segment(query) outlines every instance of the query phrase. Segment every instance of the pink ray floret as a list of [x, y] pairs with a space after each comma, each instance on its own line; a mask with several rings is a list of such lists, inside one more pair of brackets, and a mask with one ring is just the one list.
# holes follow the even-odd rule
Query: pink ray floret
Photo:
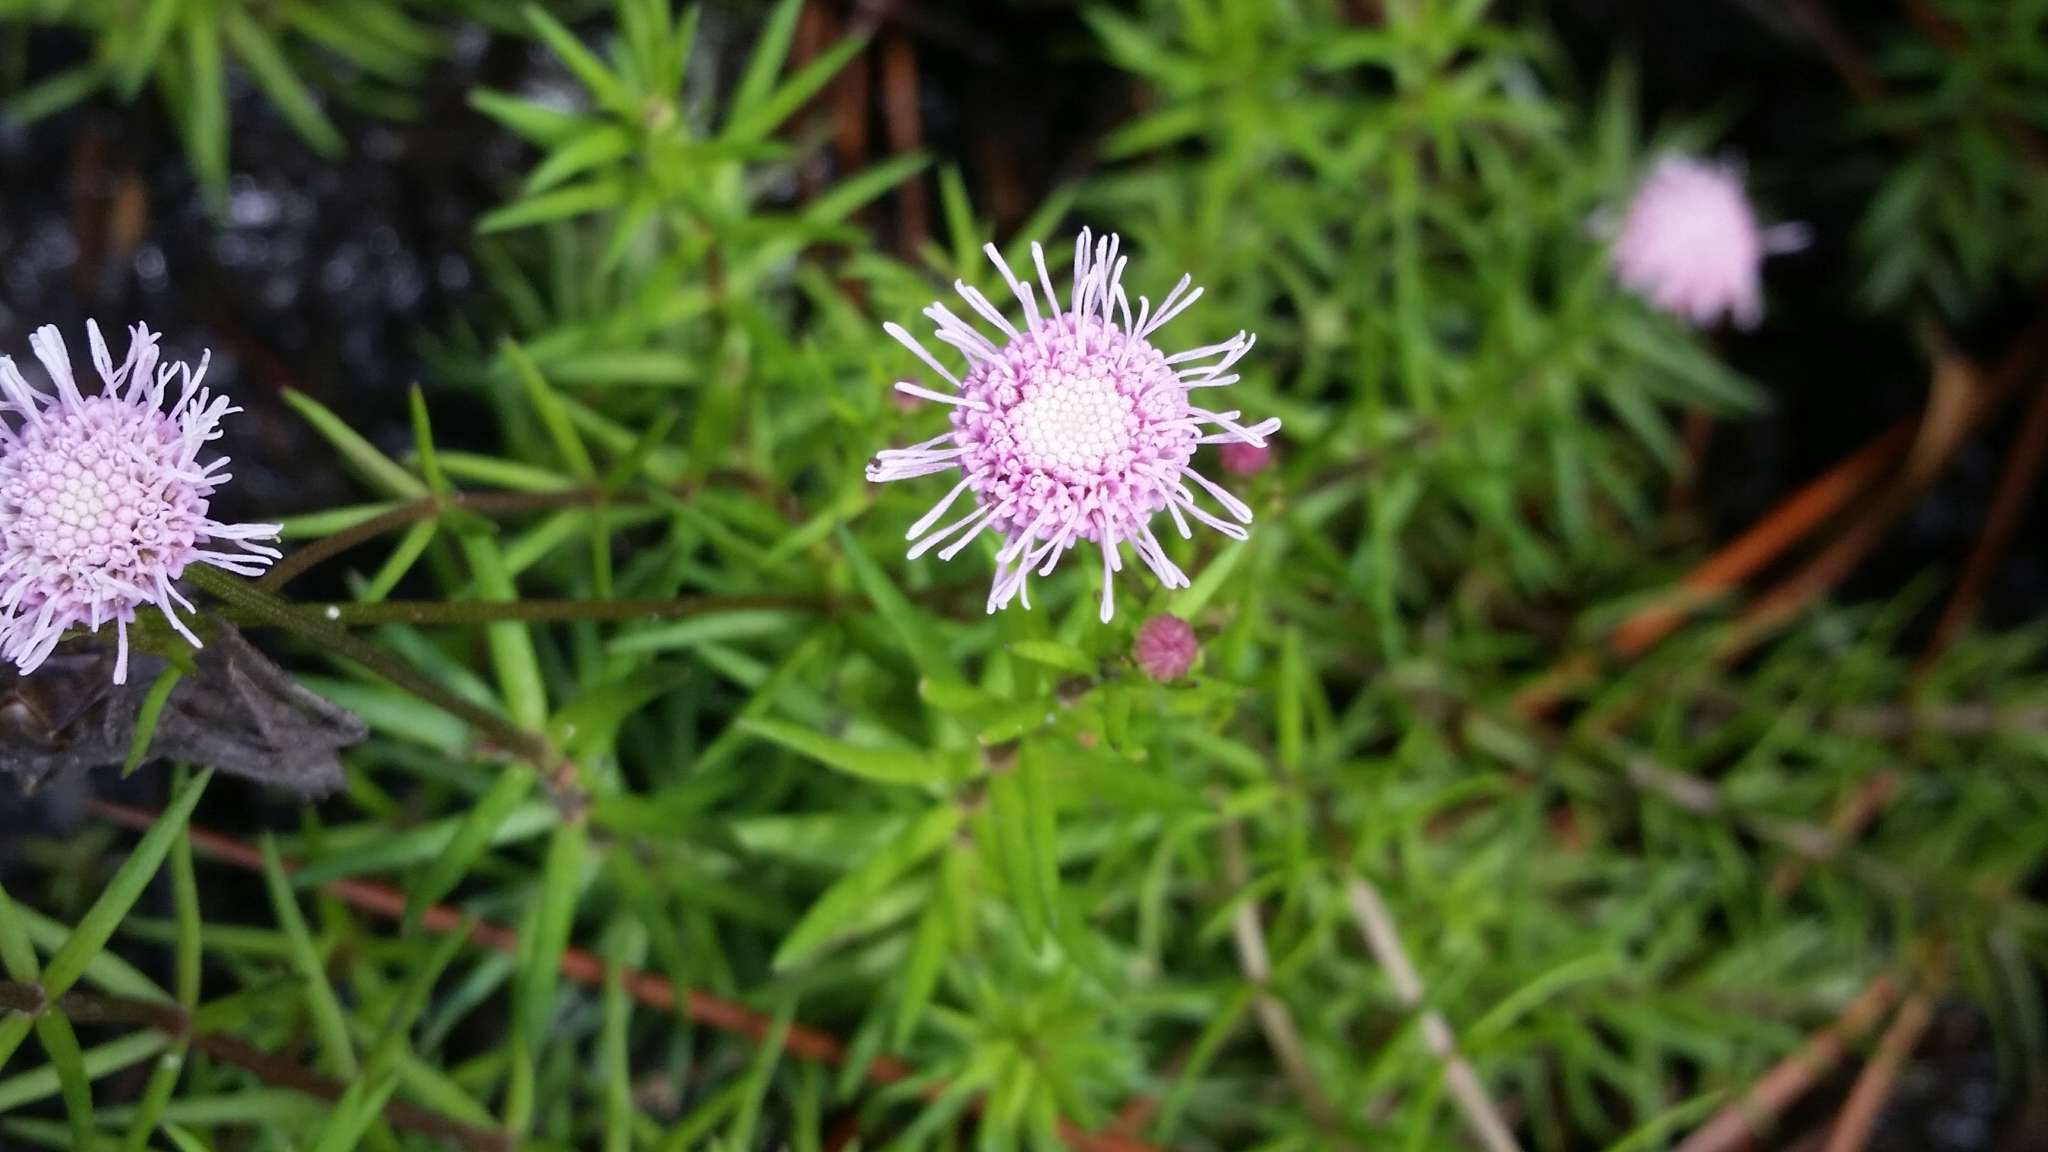
[[1765, 256], [1803, 248], [1808, 233], [1801, 225], [1761, 226], [1744, 192], [1741, 171], [1736, 165], [1670, 155], [1657, 162], [1631, 200], [1612, 247], [1612, 263], [1619, 282], [1659, 309], [1703, 328], [1719, 323], [1726, 316], [1743, 328], [1753, 327], [1762, 317], [1761, 267]]
[[[60, 331], [48, 325], [31, 335], [30, 346], [56, 388], [54, 396], [30, 385], [10, 357], [0, 357], [0, 410], [14, 419], [0, 422], [0, 654], [26, 675], [41, 665], [68, 631], [113, 623], [118, 636], [114, 683], [126, 682], [129, 626], [140, 606], [152, 603], [195, 648], [201, 642], [175, 611], [193, 607], [172, 585], [190, 564], [205, 563], [245, 576], [257, 575], [281, 553], [257, 542], [277, 539], [276, 524], [224, 524], [209, 517], [209, 499], [230, 477], [225, 456], [199, 463], [201, 449], [220, 436], [219, 421], [240, 409], [201, 386], [209, 361], [159, 364], [158, 335], [136, 324], [124, 362], [114, 365], [96, 322], [88, 322], [91, 357], [102, 386], [90, 397], [79, 389]], [[179, 386], [168, 410], [163, 405], [172, 382]]]
[[[870, 481], [885, 482], [958, 471], [955, 486], [907, 532], [912, 559], [934, 548], [948, 561], [986, 531], [1002, 541], [986, 610], [994, 612], [1017, 600], [1029, 608], [1028, 577], [1050, 574], [1062, 556], [1084, 541], [1098, 545], [1103, 564], [1102, 621], [1113, 616], [1113, 583], [1125, 546], [1169, 588], [1188, 586], [1189, 578], [1168, 556], [1151, 523], [1164, 510], [1183, 537], [1191, 537], [1190, 520], [1244, 540], [1253, 510], [1191, 466], [1198, 445], [1240, 443], [1262, 446], [1281, 421], [1243, 424], [1237, 410], [1220, 411], [1195, 404], [1197, 391], [1230, 385], [1240, 378], [1229, 371], [1252, 347], [1256, 338], [1242, 331], [1225, 341], [1168, 355], [1151, 338], [1202, 296], [1185, 275], [1156, 307], [1140, 296], [1135, 314], [1120, 280], [1127, 260], [1114, 233], [1096, 239], [1084, 228], [1076, 243], [1072, 289], [1063, 307], [1038, 244], [1031, 245], [1038, 283], [1020, 280], [992, 244], [984, 248], [1024, 310], [1023, 326], [1014, 325], [984, 294], [960, 281], [954, 287], [969, 309], [994, 331], [994, 338], [938, 302], [926, 309], [938, 340], [965, 356], [966, 372], [956, 375], [913, 335], [892, 322], [884, 328], [920, 358], [951, 390], [898, 382], [897, 391], [952, 406], [950, 432], [910, 447], [881, 451], [866, 469]], [[973, 510], [941, 524], [963, 493], [973, 495]]]

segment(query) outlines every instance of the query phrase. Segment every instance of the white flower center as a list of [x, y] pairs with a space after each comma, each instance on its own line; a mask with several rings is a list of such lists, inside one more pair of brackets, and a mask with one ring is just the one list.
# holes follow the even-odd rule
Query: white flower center
[[128, 454], [136, 444], [155, 446], [148, 420], [124, 419], [126, 412], [93, 412], [57, 415], [36, 442], [17, 451], [7, 482], [0, 486], [0, 504], [6, 505], [8, 542], [62, 563], [122, 568], [146, 558], [167, 545], [188, 545], [192, 528], [178, 508], [179, 484], [147, 484]]
[[1009, 421], [1021, 451], [1027, 456], [1077, 467], [1099, 466], [1130, 445], [1132, 437], [1133, 411], [1131, 401], [1120, 393], [1112, 383], [1099, 376], [1067, 376], [1016, 404]]

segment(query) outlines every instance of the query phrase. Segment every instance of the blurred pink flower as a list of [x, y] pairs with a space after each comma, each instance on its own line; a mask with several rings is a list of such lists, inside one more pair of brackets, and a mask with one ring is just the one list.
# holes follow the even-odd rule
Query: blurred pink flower
[[1237, 476], [1250, 476], [1262, 473], [1270, 466], [1273, 454], [1272, 444], [1255, 444], [1239, 441], [1222, 444], [1219, 450], [1220, 462], [1225, 471]]
[[1730, 316], [1740, 327], [1753, 327], [1762, 317], [1761, 265], [1765, 256], [1797, 250], [1808, 241], [1803, 225], [1760, 226], [1744, 192], [1739, 167], [1672, 155], [1658, 161], [1631, 200], [1612, 247], [1613, 268], [1621, 283], [1657, 308], [1704, 328]]
[[[209, 498], [229, 477], [226, 457], [198, 463], [203, 445], [219, 436], [218, 421], [239, 409], [201, 386], [209, 359], [203, 355], [196, 371], [183, 363], [158, 365], [157, 335], [137, 324], [124, 362], [115, 366], [96, 323], [88, 322], [91, 357], [103, 385], [90, 397], [79, 390], [61, 334], [51, 325], [34, 332], [29, 343], [56, 388], [54, 397], [31, 386], [9, 358], [0, 356], [0, 411], [18, 416], [18, 424], [0, 423], [0, 653], [26, 674], [37, 669], [69, 629], [114, 622], [118, 637], [114, 683], [126, 681], [129, 625], [139, 606], [152, 603], [195, 648], [200, 641], [177, 616], [173, 606], [193, 607], [172, 585], [193, 562], [210, 564], [242, 575], [256, 575], [281, 553], [254, 542], [277, 538], [278, 524], [227, 525], [208, 517]], [[167, 387], [175, 378], [181, 386], [168, 412], [163, 407]]]
[[[1190, 466], [1198, 444], [1241, 442], [1260, 446], [1280, 421], [1241, 425], [1239, 411], [1215, 411], [1190, 404], [1192, 390], [1230, 385], [1240, 378], [1227, 370], [1252, 348], [1255, 338], [1242, 332], [1220, 343], [1165, 355], [1149, 339], [1202, 295], [1185, 275], [1155, 310], [1142, 296], [1135, 316], [1120, 279], [1125, 263], [1115, 234], [1096, 239], [1084, 228], [1076, 243], [1072, 293], [1065, 309], [1059, 302], [1040, 246], [1031, 245], [1042, 298], [1008, 266], [992, 244], [984, 248], [1022, 304], [1027, 321], [1020, 332], [980, 291], [956, 281], [956, 291], [1003, 339], [1000, 345], [938, 302], [926, 309], [938, 339], [966, 356], [967, 371], [958, 377], [899, 324], [884, 328], [957, 390], [945, 393], [900, 381], [896, 390], [952, 406], [951, 431], [917, 445], [881, 451], [866, 469], [872, 482], [901, 480], [958, 469], [963, 477], [909, 532], [913, 559], [943, 542], [940, 558], [949, 560], [987, 529], [1004, 538], [986, 608], [992, 613], [1018, 598], [1028, 608], [1027, 576], [1050, 574], [1062, 555], [1085, 539], [1100, 546], [1104, 575], [1100, 619], [1113, 617], [1113, 580], [1124, 544], [1169, 587], [1187, 586], [1188, 578], [1167, 556], [1149, 521], [1164, 509], [1185, 538], [1190, 517], [1238, 540], [1246, 537], [1252, 509]], [[941, 527], [933, 527], [963, 493], [972, 491], [977, 509]], [[1229, 521], [1199, 506], [1191, 481], [1233, 518]]]
[[1185, 677], [1193, 666], [1199, 653], [1199, 646], [1194, 630], [1188, 622], [1172, 614], [1161, 614], [1148, 619], [1138, 632], [1132, 648], [1132, 659], [1149, 678], [1162, 683]]

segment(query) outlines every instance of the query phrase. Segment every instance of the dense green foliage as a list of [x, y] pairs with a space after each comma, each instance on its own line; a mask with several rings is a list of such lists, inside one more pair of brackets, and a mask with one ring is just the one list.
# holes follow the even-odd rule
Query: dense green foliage
[[[1099, 167], [1000, 244], [1065, 252], [1079, 222], [1120, 229], [1135, 254], [1128, 282], [1156, 298], [1185, 270], [1210, 290], [1173, 333], [1182, 347], [1256, 330], [1235, 406], [1286, 419], [1273, 469], [1233, 483], [1260, 517], [1250, 541], [1170, 541], [1195, 583], [1172, 593], [1128, 580], [1106, 626], [1089, 563], [1036, 584], [1032, 611], [981, 612], [993, 548], [904, 562], [902, 533], [946, 485], [867, 483], [870, 454], [933, 435], [943, 414], [893, 405], [886, 386], [920, 367], [885, 334], [962, 278], [997, 295], [984, 221], [954, 167], [913, 155], [839, 178], [801, 202], [786, 177], [812, 139], [791, 122], [863, 42], [788, 66], [796, 0], [762, 17], [743, 68], [711, 82], [695, 9], [625, 0], [574, 29], [535, 6], [520, 23], [582, 87], [579, 111], [476, 90], [470, 104], [535, 147], [528, 179], [477, 225], [482, 291], [423, 335], [436, 371], [415, 396], [417, 450], [393, 460], [309, 398], [296, 401], [360, 478], [367, 502], [292, 520], [294, 546], [348, 539], [358, 602], [324, 614], [495, 719], [486, 732], [327, 644], [279, 639], [300, 680], [371, 723], [345, 792], [264, 841], [261, 922], [220, 918], [209, 853], [183, 833], [208, 781], [195, 764], [112, 884], [82, 883], [130, 845], [103, 828], [35, 849], [41, 885], [0, 904], [0, 960], [13, 980], [191, 1006], [194, 1020], [345, 1084], [333, 1104], [144, 1027], [74, 1035], [63, 1013], [0, 1016], [0, 1133], [46, 1147], [395, 1149], [444, 1146], [391, 1120], [395, 1100], [544, 1149], [824, 1148], [847, 1115], [868, 1147], [1057, 1147], [1059, 1120], [1098, 1130], [1137, 1097], [1156, 1104], [1136, 1136], [1171, 1148], [1472, 1147], [1440, 1062], [1362, 931], [1359, 892], [1382, 899], [1427, 992], [1529, 1148], [1660, 1148], [1730, 1098], [1881, 973], [1980, 1005], [2015, 1079], [2048, 1056], [2039, 989], [2048, 925], [2031, 892], [2048, 846], [2039, 636], [1968, 636], [1917, 680], [1898, 634], [1922, 602], [1814, 609], [1750, 657], [1726, 660], [1727, 617], [1712, 610], [1637, 661], [1600, 661], [1611, 628], [1693, 559], [1658, 504], [1687, 410], [1742, 417], [1770, 393], [1723, 366], [1704, 339], [1624, 295], [1608, 273], [1599, 226], [1660, 146], [1710, 143], [1640, 126], [1625, 69], [1594, 94], [1576, 88], [1544, 30], [1470, 3], [1388, 3], [1383, 25], [1346, 20], [1333, 0], [1170, 0], [1088, 10], [1100, 52], [1145, 88], [1145, 111], [1108, 137]], [[2000, 126], [2042, 105], [2041, 40], [2005, 37], [1957, 2], [1983, 57], [1946, 71], [1902, 30], [1891, 120], [1931, 143], [1872, 142], [1898, 170], [1871, 193], [1866, 278], [1876, 307], [1971, 313], [2006, 278], [2039, 275], [2047, 198]], [[154, 76], [208, 181], [227, 172], [221, 42], [316, 147], [333, 129], [285, 60], [339, 58], [347, 75], [306, 74], [333, 101], [414, 77], [447, 14], [431, 5], [354, 0], [345, 38], [329, 4], [170, 0], [141, 4], [10, 4], [100, 30], [94, 62], [18, 97], [38, 112], [105, 84], [130, 94]], [[933, 182], [944, 226], [911, 262], [877, 248], [857, 219], [907, 178]], [[1126, 657], [1135, 628], [1157, 611], [1194, 621], [1205, 651], [1192, 678], [1153, 684]], [[767, 1042], [647, 1003], [636, 968], [770, 1016]], [[436, 450], [432, 414], [461, 389], [498, 416], [496, 455]], [[1514, 702], [1519, 689], [1571, 658], [1601, 664], [1547, 717]], [[1888, 773], [1899, 798], [1861, 839], [1823, 833], [1846, 802]], [[511, 951], [469, 946], [427, 906], [443, 901], [518, 934]], [[404, 917], [371, 916], [320, 885], [372, 879], [404, 893]], [[842, 1068], [781, 1039], [800, 1026], [846, 1039]]]

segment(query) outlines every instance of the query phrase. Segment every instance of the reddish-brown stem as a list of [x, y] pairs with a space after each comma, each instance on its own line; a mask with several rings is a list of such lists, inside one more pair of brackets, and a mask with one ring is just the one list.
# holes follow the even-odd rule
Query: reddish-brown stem
[[[891, 151], [899, 155], [914, 152], [923, 144], [919, 75], [915, 46], [907, 29], [899, 22], [891, 22], [882, 33], [880, 47], [884, 94], [884, 118]], [[912, 176], [897, 189], [897, 250], [907, 258], [914, 258], [928, 236], [928, 204], [925, 184], [919, 176]]]
[[[695, 988], [679, 987], [661, 974], [628, 968], [621, 973], [624, 989], [637, 1003], [758, 1042], [766, 1038], [776, 1025], [772, 1016]], [[419, 924], [435, 933], [466, 931], [469, 942], [515, 956], [521, 947], [516, 931], [501, 925], [466, 918], [452, 906], [437, 904], [424, 909]], [[322, 883], [321, 891], [361, 911], [394, 919], [405, 917], [407, 901], [404, 893], [387, 885], [347, 878]], [[241, 840], [197, 826], [187, 826], [192, 848], [212, 859], [247, 871], [260, 872], [264, 866], [261, 851]], [[784, 1036], [784, 1050], [801, 1059], [833, 1065], [843, 1065], [848, 1057], [847, 1045], [827, 1032], [801, 1025], [791, 1025]], [[1061, 1136], [1077, 1152], [1161, 1152], [1147, 1143], [1113, 1132], [1090, 1132], [1062, 1121]], [[587, 950], [571, 946], [563, 955], [559, 971], [569, 980], [592, 988], [604, 985], [607, 962]], [[157, 813], [95, 798], [88, 805], [93, 814], [121, 826], [141, 830], [154, 825]], [[902, 1082], [915, 1075], [912, 1066], [886, 1053], [869, 1060], [864, 1071], [867, 1082], [879, 1086]], [[921, 1089], [927, 1098], [944, 1093], [943, 1083]], [[285, 861], [286, 871], [297, 871], [297, 861]]]
[[[1901, 773], [1887, 768], [1868, 777], [1842, 802], [1830, 821], [1828, 834], [1837, 844], [1851, 844], [1889, 804], [1904, 782]], [[1795, 858], [1783, 861], [1774, 872], [1770, 883], [1773, 894], [1781, 899], [1791, 895], [1805, 875], [1807, 860]]]
[[1625, 658], [1640, 655], [1680, 625], [1695, 606], [1747, 581], [1802, 541], [1893, 467], [1913, 441], [1914, 421], [1901, 421], [1786, 499], [1746, 531], [1716, 552], [1684, 578], [1671, 600], [1639, 612], [1616, 631], [1610, 643], [1614, 654]]
[[1837, 1066], [1854, 1043], [1882, 1019], [1896, 1001], [1897, 989], [1890, 977], [1882, 974], [1871, 981], [1833, 1023], [1810, 1038], [1799, 1050], [1779, 1062], [1734, 1102], [1719, 1111], [1678, 1146], [1677, 1152], [1736, 1152], [1749, 1146], [1754, 1136], [1768, 1130], [1787, 1109]]
[[1892, 526], [1983, 423], [2004, 404], [2035, 371], [2042, 345], [2048, 341], [2048, 313], [2043, 314], [2020, 336], [1992, 374], [1968, 393], [1967, 407], [1951, 416], [1955, 426], [1941, 430], [1940, 444], [1924, 459], [1915, 460], [1878, 499], [1865, 506], [1854, 522], [1805, 565], [1751, 604], [1738, 620], [1725, 642], [1722, 657], [1732, 659], [1746, 652], [1840, 582], [1888, 534]]
[[1823, 1147], [1823, 1152], [1860, 1152], [1865, 1147], [1878, 1114], [1888, 1097], [1900, 1071], [1932, 1021], [1933, 1005], [1925, 995], [1916, 993], [1901, 1008], [1881, 1039], [1875, 1054], [1859, 1075]]
[[1859, 100], [1870, 102], [1884, 98], [1884, 86], [1878, 74], [1860, 48], [1843, 32], [1821, 0], [1786, 0], [1789, 13], [1813, 39], [1841, 81]]
[[2026, 509], [2043, 464], [2048, 462], [2048, 388], [2037, 389], [2010, 452], [2000, 482], [1986, 516], [1986, 521], [1958, 583], [1945, 607], [1923, 660], [1923, 667], [1944, 652], [1975, 616], [1986, 589]]
[[[1637, 612], [1617, 629], [1608, 643], [1613, 654], [1624, 659], [1640, 655], [1681, 625], [1701, 604], [1740, 585], [1801, 542], [1895, 464], [1913, 442], [1914, 421], [1901, 422], [1788, 497], [1749, 529], [1694, 568], [1668, 597]], [[1598, 672], [1595, 658], [1582, 654], [1557, 663], [1520, 690], [1513, 699], [1517, 713], [1536, 719], [1549, 714], [1571, 690]]]
[[1712, 443], [1716, 422], [1711, 412], [1694, 407], [1685, 413], [1681, 434], [1681, 462], [1668, 487], [1666, 495], [1666, 511], [1673, 516], [1683, 516], [1693, 509], [1696, 499], [1699, 479], [1703, 472]]
[[[75, 1023], [131, 1025], [153, 1029], [219, 1062], [243, 1069], [265, 1082], [329, 1102], [340, 1100], [350, 1085], [279, 1057], [229, 1033], [194, 1031], [191, 1013], [184, 1006], [73, 989], [57, 999], [53, 1009]], [[462, 1123], [441, 1114], [395, 1098], [385, 1104], [380, 1115], [395, 1129], [419, 1133], [473, 1152], [500, 1152], [515, 1146], [507, 1134]], [[0, 1008], [38, 1015], [48, 1010], [40, 986], [0, 981]]]

